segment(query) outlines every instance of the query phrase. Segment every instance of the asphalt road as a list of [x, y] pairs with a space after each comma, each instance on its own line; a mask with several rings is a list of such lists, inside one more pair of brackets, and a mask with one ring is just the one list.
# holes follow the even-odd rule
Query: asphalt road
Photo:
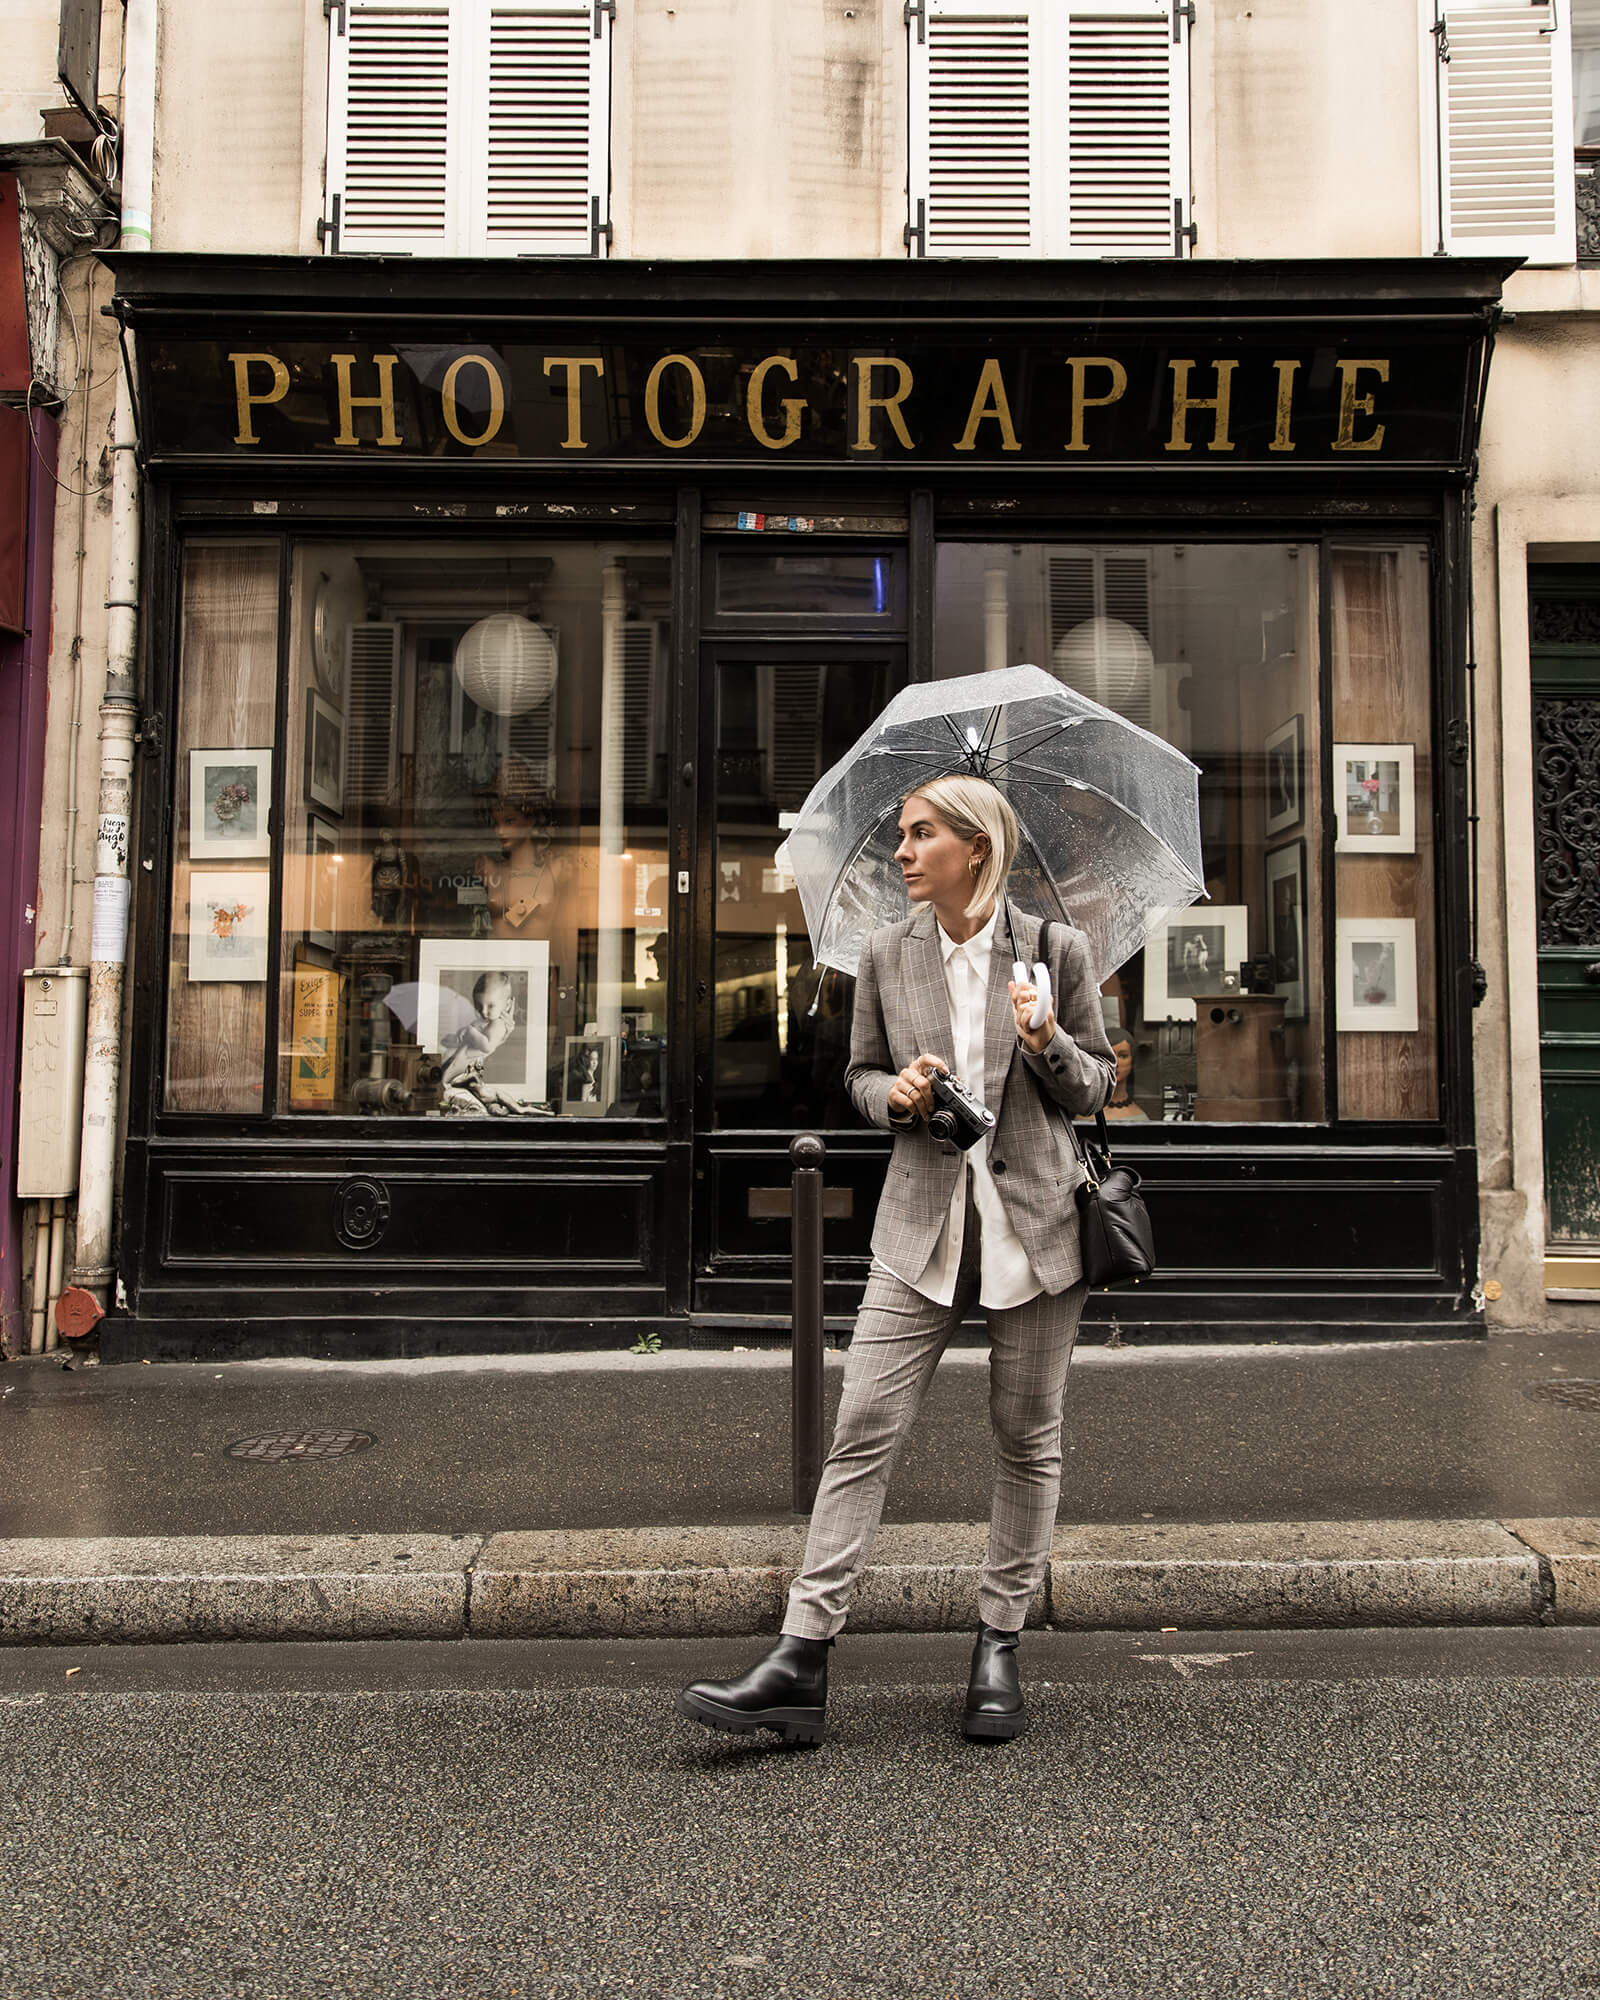
[[568, 1996], [828, 2000], [864, 1995], [1147, 1996], [1588, 1996], [1600, 1989], [1600, 1629], [1452, 1632], [1030, 1636], [1024, 1646], [1037, 1723], [1016, 1745], [968, 1747], [954, 1731], [963, 1639], [846, 1639], [837, 1651], [831, 1740], [816, 1753], [709, 1735], [670, 1712], [681, 1681], [743, 1662], [749, 1641], [25, 1650], [0, 1656], [0, 1786], [7, 1803], [0, 1873], [0, 1994], [30, 2000], [70, 1996]]

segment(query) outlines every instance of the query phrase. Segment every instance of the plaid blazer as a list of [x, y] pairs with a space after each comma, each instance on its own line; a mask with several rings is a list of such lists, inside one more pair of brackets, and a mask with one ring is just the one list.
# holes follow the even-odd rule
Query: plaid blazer
[[[1004, 1209], [1046, 1293], [1060, 1293], [1082, 1276], [1074, 1191], [1085, 1175], [1068, 1127], [1070, 1115], [1092, 1113], [1107, 1103], [1115, 1082], [1115, 1059], [1105, 1032], [1102, 1004], [1082, 934], [1058, 922], [1053, 926], [1050, 970], [1058, 1029], [1042, 1055], [1022, 1048], [1006, 988], [1012, 972], [1002, 920], [992, 950], [985, 1031], [985, 1102], [998, 1116], [988, 1157]], [[896, 1135], [871, 1241], [875, 1256], [902, 1270], [919, 1271], [931, 1255], [947, 1218], [962, 1155], [932, 1139], [922, 1119], [909, 1128], [892, 1125], [886, 1100], [897, 1073], [919, 1055], [935, 1055], [954, 1068], [950, 1011], [935, 911], [925, 904], [907, 920], [869, 936], [858, 968], [847, 1088], [857, 1109], [873, 1124]], [[1040, 919], [1014, 911], [1017, 952], [1031, 964], [1037, 956]]]

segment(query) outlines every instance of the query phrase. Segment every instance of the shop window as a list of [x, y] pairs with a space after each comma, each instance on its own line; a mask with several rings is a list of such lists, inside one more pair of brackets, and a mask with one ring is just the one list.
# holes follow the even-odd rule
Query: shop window
[[909, 8], [910, 138], [908, 243], [919, 256], [1176, 256], [1191, 242], [1188, 119], [1189, 15], [1161, 0], [922, 0]]
[[1184, 750], [1201, 769], [1200, 810], [1207, 900], [1155, 923], [1147, 948], [1104, 984], [1105, 1025], [1119, 1056], [1119, 1083], [1109, 1116], [1133, 1122], [1319, 1122], [1328, 1116], [1323, 1060], [1326, 1002], [1320, 970], [1325, 923], [1319, 863], [1322, 807], [1317, 551], [1298, 545], [1019, 546], [947, 544], [938, 553], [936, 668], [941, 677], [1029, 661]]
[[279, 547], [275, 542], [193, 543], [183, 564], [168, 1006], [163, 1099], [168, 1110], [209, 1113], [262, 1112], [269, 954], [275, 697], [278, 653]]
[[1423, 21], [1435, 74], [1441, 239], [1448, 252], [1460, 255], [1520, 254], [1535, 264], [1571, 264], [1575, 257], [1574, 187], [1571, 113], [1573, 18], [1554, 0], [1423, 0]]
[[327, 207], [321, 234], [334, 250], [485, 257], [539, 254], [597, 254], [608, 237], [610, 13], [584, 0], [331, 0]]

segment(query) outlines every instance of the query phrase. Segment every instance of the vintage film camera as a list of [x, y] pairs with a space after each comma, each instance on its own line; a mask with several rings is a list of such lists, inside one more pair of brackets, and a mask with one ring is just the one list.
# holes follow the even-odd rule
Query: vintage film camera
[[967, 1088], [950, 1072], [933, 1071], [929, 1078], [937, 1106], [928, 1118], [928, 1131], [933, 1138], [950, 1143], [962, 1150], [969, 1150], [996, 1127], [996, 1115], [976, 1100]]

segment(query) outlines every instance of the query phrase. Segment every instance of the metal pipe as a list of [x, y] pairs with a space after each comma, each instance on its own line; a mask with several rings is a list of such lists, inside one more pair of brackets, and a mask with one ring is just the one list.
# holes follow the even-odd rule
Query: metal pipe
[[792, 1303], [791, 1422], [792, 1456], [792, 1506], [797, 1513], [809, 1513], [815, 1499], [822, 1465], [824, 1351], [823, 1284], [823, 1183], [824, 1141], [815, 1134], [799, 1134], [791, 1141]]
[[49, 1299], [48, 1280], [51, 1205], [49, 1199], [40, 1199], [35, 1204], [34, 1266], [31, 1302], [29, 1352], [34, 1355], [44, 1352]]
[[[117, 378], [105, 692], [100, 707], [100, 771], [76, 1255], [73, 1277], [105, 1308], [113, 1275], [112, 1247], [129, 889], [128, 871], [133, 758], [136, 727], [137, 600], [140, 571], [140, 480], [131, 389], [125, 364]], [[151, 246], [156, 98], [157, 0], [129, 0], [126, 13], [121, 249], [147, 252]]]
[[57, 1347], [58, 1337], [54, 1316], [54, 1307], [65, 1286], [66, 1202], [65, 1197], [56, 1197], [51, 1204], [49, 1236], [49, 1270], [47, 1294], [47, 1311], [43, 1351], [50, 1352]]

